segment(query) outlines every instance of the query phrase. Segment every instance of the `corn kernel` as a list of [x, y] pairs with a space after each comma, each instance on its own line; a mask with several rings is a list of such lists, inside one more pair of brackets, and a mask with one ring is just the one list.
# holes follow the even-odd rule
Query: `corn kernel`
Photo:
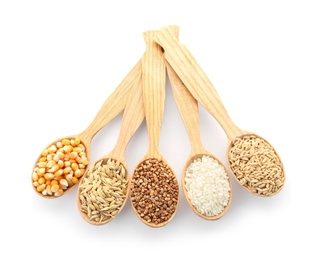
[[83, 150], [81, 151], [85, 151], [85, 146], [81, 143], [77, 146], [79, 147]]
[[47, 160], [47, 158], [45, 157], [41, 157], [39, 160], [39, 162], [46, 162]]
[[73, 152], [79, 153], [84, 151], [79, 147], [75, 147], [74, 149], [73, 147]]
[[70, 145], [65, 145], [63, 148], [65, 153], [70, 153], [73, 149], [74, 148]]
[[49, 168], [53, 167], [56, 163], [55, 161], [51, 160], [52, 161], [48, 161], [47, 166]]
[[57, 151], [57, 147], [55, 145], [51, 145], [48, 149], [48, 153], [50, 153], [51, 154], [56, 152]]
[[72, 170], [75, 171], [78, 169], [79, 169], [79, 167], [77, 163], [72, 163], [71, 166]]
[[80, 158], [79, 156], [75, 158], [76, 162], [80, 164], [81, 162], [82, 164], [82, 161], [81, 156]]
[[62, 194], [63, 196], [64, 191], [61, 189], [59, 189], [54, 195], [57, 197], [61, 196]]
[[87, 157], [86, 153], [84, 152], [80, 152], [79, 155], [81, 157], [83, 156]]
[[66, 189], [69, 185], [66, 179], [61, 179], [59, 182], [60, 185], [62, 189]]
[[47, 194], [51, 196], [53, 195], [51, 190], [51, 186], [49, 185], [47, 185], [46, 188]]
[[62, 143], [64, 146], [66, 145], [69, 145], [70, 144], [70, 140], [66, 139], [64, 139], [63, 138]]
[[51, 186], [51, 190], [53, 193], [57, 193], [55, 192], [59, 191], [60, 187], [56, 184]]
[[65, 177], [65, 178], [69, 183], [72, 179], [73, 175], [71, 174], [67, 174]]
[[65, 161], [64, 163], [64, 167], [70, 167], [71, 166], [71, 162], [69, 161]]
[[58, 165], [60, 169], [64, 167], [64, 162], [61, 160], [59, 160], [57, 164]]
[[72, 177], [71, 181], [75, 184], [77, 184], [79, 182], [78, 178], [74, 177]]
[[65, 154], [64, 159], [64, 161], [69, 161], [70, 159], [70, 154]]
[[36, 171], [34, 171], [32, 175], [32, 180], [34, 181], [38, 181], [39, 176], [38, 175]]
[[50, 185], [53, 186], [54, 185], [58, 185], [58, 181], [53, 179], [53, 181], [52, 179]]
[[57, 162], [61, 159], [60, 158], [56, 153], [53, 157], [53, 159], [56, 163]]
[[40, 185], [45, 184], [46, 181], [44, 177], [40, 177], [38, 181], [38, 182]]
[[41, 153], [43, 157], [46, 157], [48, 154], [48, 150], [46, 148], [45, 151], [44, 149], [42, 153]]
[[57, 148], [62, 148], [63, 146], [62, 142], [57, 142], [56, 145]]
[[36, 182], [33, 182], [34, 187], [38, 187], [40, 185], [38, 181], [34, 181]]
[[39, 168], [37, 171], [38, 176], [44, 176], [45, 172], [45, 168]]
[[59, 170], [57, 170], [54, 174], [55, 177], [59, 177], [63, 174], [63, 170], [61, 169]]
[[40, 162], [36, 164], [38, 165], [37, 166], [41, 168], [45, 168], [47, 166], [47, 162]]
[[70, 168], [72, 167], [66, 167], [63, 171], [64, 174], [66, 174], [70, 173], [72, 169]]
[[80, 158], [82, 159], [81, 162], [83, 165], [88, 165], [89, 162], [88, 161], [86, 157], [84, 156]]
[[46, 184], [45, 182], [46, 185], [50, 185], [51, 181], [52, 180], [46, 180]]
[[77, 147], [80, 143], [81, 142], [79, 138], [75, 138], [74, 141], [74, 142]]
[[51, 161], [52, 159], [54, 154], [48, 154], [46, 158], [47, 158], [47, 161]]
[[50, 173], [46, 173], [44, 176], [45, 179], [47, 180], [51, 180], [55, 177], [54, 174]]
[[43, 185], [39, 185], [37, 188], [37, 191], [40, 192], [41, 192], [46, 188], [46, 184], [41, 184]]
[[48, 172], [53, 173], [57, 171], [58, 169], [59, 171], [59, 166], [56, 164], [53, 166], [52, 167]]
[[60, 151], [57, 151], [56, 154], [60, 159], [64, 159], [64, 153]]
[[70, 155], [70, 159], [75, 159], [78, 155], [78, 153], [76, 152], [71, 152]]
[[42, 191], [42, 195], [47, 196], [48, 194], [46, 189]]
[[81, 169], [85, 169], [87, 167], [81, 163], [79, 165], [80, 170]]

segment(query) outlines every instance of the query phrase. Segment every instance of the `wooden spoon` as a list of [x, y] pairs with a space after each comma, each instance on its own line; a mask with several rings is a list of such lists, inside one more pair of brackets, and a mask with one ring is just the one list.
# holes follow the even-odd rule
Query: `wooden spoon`
[[188, 49], [179, 42], [172, 28], [174, 26], [169, 26], [160, 29], [154, 37], [155, 41], [165, 49], [165, 58], [197, 101], [214, 117], [224, 130], [228, 138], [227, 159], [232, 173], [236, 180], [249, 192], [256, 195], [268, 197], [277, 194], [282, 190], [285, 180], [285, 171], [281, 160], [278, 154], [270, 143], [263, 138], [253, 133], [241, 129], [237, 127], [229, 116], [216, 90], [202, 69]]
[[[182, 185], [185, 197], [189, 205], [196, 214], [200, 217], [207, 220], [216, 220], [222, 217], [227, 211], [230, 205], [232, 197], [232, 187], [230, 179], [225, 167], [220, 160], [204, 148], [201, 140], [198, 118], [198, 104], [194, 97], [190, 93], [168, 63], [167, 62], [166, 66], [169, 78], [177, 107], [178, 107], [181, 117], [184, 123], [190, 140], [191, 146], [191, 153], [184, 167], [182, 174]], [[201, 213], [192, 203], [188, 195], [188, 191], [186, 188], [186, 184], [185, 180], [187, 169], [193, 162], [199, 158], [201, 159], [204, 156], [208, 156], [213, 159], [217, 161], [219, 165], [223, 167], [227, 176], [230, 192], [229, 198], [225, 205], [221, 205], [225, 208], [216, 215], [206, 215], [205, 213]], [[212, 202], [215, 205], [217, 201]]]
[[[33, 188], [37, 194], [44, 198], [57, 198], [70, 191], [77, 183], [76, 179], [80, 179], [81, 176], [88, 164], [90, 156], [90, 148], [91, 142], [96, 133], [100, 130], [115, 117], [123, 111], [126, 105], [128, 97], [133, 86], [137, 84], [138, 80], [141, 76], [141, 60], [137, 63], [123, 80], [107, 99], [102, 106], [93, 120], [85, 130], [79, 134], [65, 137], [56, 140], [47, 146], [44, 151], [40, 154], [33, 167], [31, 180]], [[79, 171], [77, 175], [71, 167], [70, 162], [62, 166], [62, 162], [60, 163], [59, 172], [56, 172], [49, 167], [42, 165], [44, 167], [40, 167], [40, 162], [44, 162], [48, 152], [49, 147], [53, 146], [52, 150], [51, 159], [57, 161], [62, 158], [54, 157], [57, 153], [61, 155], [58, 151], [61, 144], [61, 142], [66, 139], [77, 139], [77, 143], [80, 142], [83, 146], [84, 151], [82, 151], [84, 158], [85, 156], [82, 166], [79, 162]], [[70, 148], [68, 148], [68, 156], [70, 156]], [[77, 157], [77, 154], [73, 154], [72, 157]], [[64, 174], [63, 172], [66, 167], [67, 169]], [[60, 176], [65, 176], [65, 178], [61, 178]], [[59, 147], [56, 148], [57, 142]], [[60, 183], [57, 182], [61, 179]], [[46, 175], [50, 171], [50, 174]], [[51, 188], [51, 182], [53, 186]], [[42, 185], [41, 188], [38, 186]]]
[[[102, 225], [107, 223], [114, 219], [120, 212], [123, 208], [126, 202], [128, 197], [130, 180], [127, 166], [125, 158], [125, 151], [128, 144], [132, 137], [139, 127], [144, 118], [144, 109], [142, 91], [142, 81], [141, 74], [137, 85], [132, 90], [130, 95], [124, 112], [119, 136], [116, 144], [113, 150], [108, 154], [102, 157], [89, 167], [78, 187], [77, 200], [78, 209], [83, 219], [91, 224], [98, 225]], [[117, 183], [121, 184], [121, 179], [123, 187], [121, 196], [118, 197], [114, 194], [118, 189]], [[121, 171], [119, 177], [113, 176], [114, 169], [111, 173], [111, 164]], [[101, 172], [99, 167], [103, 167], [104, 172]], [[88, 200], [94, 202], [89, 204]], [[97, 199], [98, 195], [102, 199]], [[99, 192], [98, 190], [104, 191]], [[116, 207], [116, 202], [118, 206]]]
[[159, 151], [159, 144], [161, 124], [164, 110], [166, 80], [165, 61], [161, 47], [154, 42], [153, 37], [156, 31], [148, 31], [143, 33], [146, 44], [146, 50], [142, 58], [143, 101], [144, 100], [145, 115], [149, 138], [149, 146], [146, 154], [137, 165], [132, 176], [131, 185], [131, 194], [130, 192], [132, 206], [136, 214], [142, 222], [151, 227], [161, 227], [167, 224], [174, 216], [176, 212], [178, 203], [179, 188], [177, 179], [173, 171]]

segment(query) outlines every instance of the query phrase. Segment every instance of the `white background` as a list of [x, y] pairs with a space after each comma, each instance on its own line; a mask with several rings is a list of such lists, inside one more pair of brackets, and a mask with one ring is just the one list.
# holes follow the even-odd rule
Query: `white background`
[[[0, 46], [1, 184], [0, 194], [2, 199], [0, 219], [1, 254], [6, 254], [6, 259], [15, 259], [19, 256], [38, 259], [134, 259], [176, 259], [178, 254], [185, 259], [274, 259], [306, 256], [315, 259], [328, 259], [327, 241], [328, 227], [328, 142], [329, 32], [329, 1], [278, 0], [274, 1], [172, 1], [70, 1], [2, 1], [0, 3]], [[112, 222], [102, 226], [94, 226], [85, 222], [78, 213], [76, 205], [76, 189], [55, 200], [44, 200], [33, 191], [30, 181], [32, 167], [40, 152], [52, 141], [62, 137], [79, 133], [88, 126], [105, 100], [141, 57], [145, 47], [141, 32], [160, 28], [168, 25], [180, 25], [180, 41], [189, 48], [216, 88], [230, 116], [240, 128], [257, 133], [267, 139], [278, 151], [285, 166], [287, 180], [282, 192], [271, 198], [256, 197], [239, 186], [233, 177], [233, 199], [228, 212], [219, 220], [210, 222], [197, 217], [188, 206], [181, 191], [178, 211], [172, 221], [164, 227], [156, 229], [146, 226], [134, 214], [129, 200], [123, 210]], [[188, 138], [168, 85], [161, 137], [160, 149], [180, 180], [182, 169], [190, 151]], [[221, 126], [200, 106], [200, 128], [205, 147], [214, 154], [227, 166], [225, 155], [227, 140]], [[118, 137], [121, 119], [121, 114], [96, 135], [91, 146], [91, 162], [111, 151]], [[148, 143], [145, 121], [127, 147], [126, 155], [130, 173], [146, 152]]]

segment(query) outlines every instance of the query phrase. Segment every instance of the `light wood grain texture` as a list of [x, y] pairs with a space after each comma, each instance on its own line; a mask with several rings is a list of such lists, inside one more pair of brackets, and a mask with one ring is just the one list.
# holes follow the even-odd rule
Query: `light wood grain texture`
[[[154, 42], [153, 37], [156, 31], [147, 31], [143, 33], [146, 46], [146, 50], [143, 55], [142, 60], [142, 70], [143, 92], [143, 99], [145, 112], [145, 116], [149, 139], [149, 145], [147, 153], [140, 161], [135, 168], [135, 172], [140, 164], [149, 159], [154, 159], [161, 160], [169, 166], [166, 160], [159, 151], [160, 132], [164, 110], [165, 98], [166, 76], [165, 61], [162, 49], [159, 45]], [[176, 213], [176, 210], [168, 220], [159, 224], [148, 222], [141, 217], [132, 203], [133, 210], [141, 221], [148, 226], [155, 228], [162, 227], [169, 223]], [[173, 173], [175, 172], [171, 169]]]
[[[190, 140], [191, 146], [191, 152], [189, 157], [183, 169], [181, 181], [184, 195], [189, 205], [194, 212], [200, 217], [207, 220], [217, 220], [223, 216], [227, 211], [230, 205], [232, 197], [232, 185], [226, 169], [222, 162], [212, 154], [206, 150], [202, 143], [199, 126], [198, 113], [199, 115], [198, 107], [198, 103], [194, 97], [193, 97], [180, 79], [168, 63], [166, 63], [167, 72], [174, 96], [175, 101], [183, 121]], [[229, 181], [230, 187], [230, 197], [227, 205], [223, 211], [219, 214], [215, 216], [207, 216], [202, 214], [192, 205], [187, 193], [185, 186], [185, 181], [186, 171], [190, 164], [195, 160], [204, 156], [204, 155], [209, 156], [218, 161], [219, 164], [224, 167]]]
[[[64, 137], [58, 139], [49, 144], [46, 148], [53, 144], [66, 138], [68, 139], [73, 138], [79, 138], [86, 148], [86, 152], [88, 160], [90, 159], [90, 147], [92, 139], [102, 128], [123, 111], [125, 107], [132, 88], [141, 77], [141, 59], [131, 70], [123, 80], [106, 100], [98, 112], [93, 120], [85, 130], [78, 134]], [[33, 181], [31, 177], [32, 186], [36, 193], [42, 197], [47, 199], [58, 198], [54, 196], [45, 196], [38, 192], [33, 184]], [[72, 189], [76, 185], [73, 185], [64, 191], [64, 195]], [[41, 156], [41, 153], [35, 163], [32, 170], [32, 173]]]
[[[196, 100], [214, 117], [224, 130], [228, 138], [228, 144], [226, 152], [226, 156], [232, 173], [232, 169], [228, 157], [228, 153], [232, 146], [233, 141], [237, 138], [247, 135], [252, 134], [261, 138], [270, 144], [267, 140], [253, 133], [241, 129], [237, 127], [229, 116], [215, 88], [203, 70], [189, 50], [182, 44], [181, 44], [176, 36], [172, 26], [168, 26], [160, 29], [154, 37], [154, 40], [160, 45], [161, 45], [165, 52], [165, 58]], [[247, 191], [253, 194], [258, 195], [247, 188], [243, 186]], [[277, 194], [281, 189], [272, 194], [273, 195]], [[239, 184], [239, 182], [234, 174], [232, 174], [237, 181]], [[275, 151], [278, 156], [279, 157], [277, 151]]]
[[[121, 211], [124, 207], [128, 198], [129, 194], [130, 186], [130, 178], [128, 169], [125, 157], [125, 152], [130, 140], [138, 129], [142, 122], [144, 118], [144, 112], [143, 95], [141, 73], [139, 79], [135, 83], [135, 85], [130, 93], [123, 116], [120, 130], [118, 139], [114, 148], [110, 153], [97, 160], [93, 165], [97, 164], [101, 160], [103, 160], [103, 164], [106, 164], [108, 160], [112, 159], [118, 161], [124, 166], [128, 183], [124, 201], [121, 207], [117, 213], [114, 218], [107, 219], [106, 221], [98, 222], [89, 219], [87, 215], [81, 211], [80, 194], [80, 190], [78, 187], [77, 198], [77, 203], [78, 209], [80, 213], [84, 220], [91, 224], [96, 225], [102, 225], [107, 223], [113, 220]], [[92, 165], [89, 169], [93, 168]]]

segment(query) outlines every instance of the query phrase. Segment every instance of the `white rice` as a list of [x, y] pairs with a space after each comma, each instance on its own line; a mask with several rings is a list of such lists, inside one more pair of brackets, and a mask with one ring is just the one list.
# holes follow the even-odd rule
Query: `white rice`
[[207, 216], [216, 216], [222, 212], [228, 204], [230, 196], [230, 189], [229, 178], [225, 168], [218, 163], [218, 161], [208, 156], [204, 156], [195, 160], [189, 165], [186, 171], [185, 182], [185, 187], [187, 191], [188, 197], [191, 203], [200, 214]]

